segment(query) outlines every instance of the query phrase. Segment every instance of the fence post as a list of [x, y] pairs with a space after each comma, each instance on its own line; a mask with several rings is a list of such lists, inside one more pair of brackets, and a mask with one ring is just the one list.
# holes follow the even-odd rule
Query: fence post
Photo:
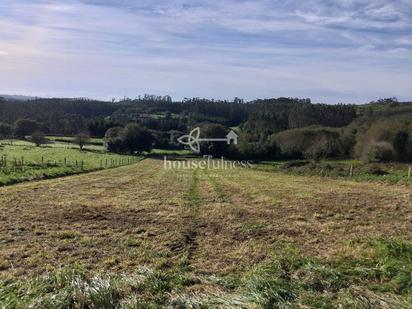
[[351, 164], [350, 167], [349, 176], [352, 177], [353, 175], [353, 164]]
[[408, 179], [410, 179], [412, 175], [412, 167], [409, 167], [408, 175]]

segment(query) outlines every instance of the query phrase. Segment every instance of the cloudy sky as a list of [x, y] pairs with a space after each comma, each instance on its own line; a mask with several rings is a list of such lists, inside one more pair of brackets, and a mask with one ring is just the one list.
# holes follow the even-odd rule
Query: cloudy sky
[[395, 96], [402, 100], [412, 100], [412, 0], [342, 0], [338, 1], [322, 0], [305, 1], [295, 0], [121, 0], [0, 0], [0, 93], [45, 96], [109, 98], [127, 96], [132, 98], [145, 93], [171, 95], [175, 100], [183, 97], [232, 98], [236, 96], [248, 99], [285, 96], [298, 97], [310, 97], [313, 101], [329, 103], [347, 102], [360, 103], [383, 97]]

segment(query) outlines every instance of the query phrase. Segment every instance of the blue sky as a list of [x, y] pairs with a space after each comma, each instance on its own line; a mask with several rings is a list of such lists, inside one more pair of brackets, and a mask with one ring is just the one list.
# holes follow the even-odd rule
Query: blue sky
[[0, 5], [0, 93], [48, 96], [109, 98], [127, 96], [132, 98], [145, 93], [164, 95], [169, 93], [175, 100], [183, 97], [232, 98], [236, 96], [248, 99], [285, 96], [298, 97], [309, 97], [316, 102], [334, 103], [343, 102], [361, 103], [384, 97], [396, 96], [401, 100], [412, 100], [412, 0], [380, 1], [346, 0], [336, 1], [212, 0], [61, 0], [57, 1], [39, 0], [1, 0]]

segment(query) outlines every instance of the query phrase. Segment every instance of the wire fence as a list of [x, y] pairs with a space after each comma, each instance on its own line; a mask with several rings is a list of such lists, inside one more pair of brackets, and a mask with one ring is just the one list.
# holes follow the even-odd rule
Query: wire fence
[[78, 160], [71, 160], [65, 156], [63, 159], [57, 160], [46, 158], [42, 156], [39, 160], [35, 161], [31, 160], [26, 160], [23, 156], [10, 158], [6, 155], [2, 155], [0, 159], [0, 170], [5, 171], [23, 171], [30, 168], [37, 168], [35, 169], [54, 167], [63, 167], [74, 168], [82, 170], [93, 168], [94, 169], [103, 169], [116, 167], [133, 164], [141, 160], [139, 157], [115, 158], [108, 158], [97, 160], [92, 161]]

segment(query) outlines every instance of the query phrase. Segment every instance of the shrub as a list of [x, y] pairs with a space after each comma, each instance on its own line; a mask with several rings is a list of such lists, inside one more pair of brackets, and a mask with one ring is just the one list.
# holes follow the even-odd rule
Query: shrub
[[239, 138], [239, 142], [236, 146], [231, 149], [235, 157], [243, 159], [257, 159], [261, 160], [263, 159], [272, 160], [276, 160], [280, 158], [280, 151], [273, 136], [266, 137], [263, 133], [261, 136], [252, 134], [251, 133], [241, 132]]
[[112, 127], [106, 131], [104, 138], [104, 142], [105, 146], [108, 150], [112, 152], [121, 153], [123, 150], [123, 142], [122, 142], [120, 134], [123, 129], [122, 127]]
[[42, 145], [47, 143], [47, 140], [43, 132], [39, 131], [36, 131], [31, 135], [30, 140], [32, 142], [38, 147]]
[[359, 137], [355, 149], [355, 156], [365, 161], [370, 162], [389, 161], [393, 160], [402, 161], [410, 161], [412, 158], [412, 127], [408, 122], [400, 121], [379, 121], [371, 124], [367, 127]]
[[368, 162], [387, 162], [391, 161], [395, 159], [396, 155], [394, 148], [390, 143], [386, 142], [371, 142], [365, 149], [362, 158], [363, 161]]
[[316, 127], [306, 127], [308, 128], [288, 130], [277, 134], [273, 136], [273, 139], [279, 147], [281, 152], [282, 156], [288, 159], [303, 159], [301, 158], [316, 160], [323, 158], [338, 156], [343, 153], [342, 145], [338, 131], [335, 129]]

